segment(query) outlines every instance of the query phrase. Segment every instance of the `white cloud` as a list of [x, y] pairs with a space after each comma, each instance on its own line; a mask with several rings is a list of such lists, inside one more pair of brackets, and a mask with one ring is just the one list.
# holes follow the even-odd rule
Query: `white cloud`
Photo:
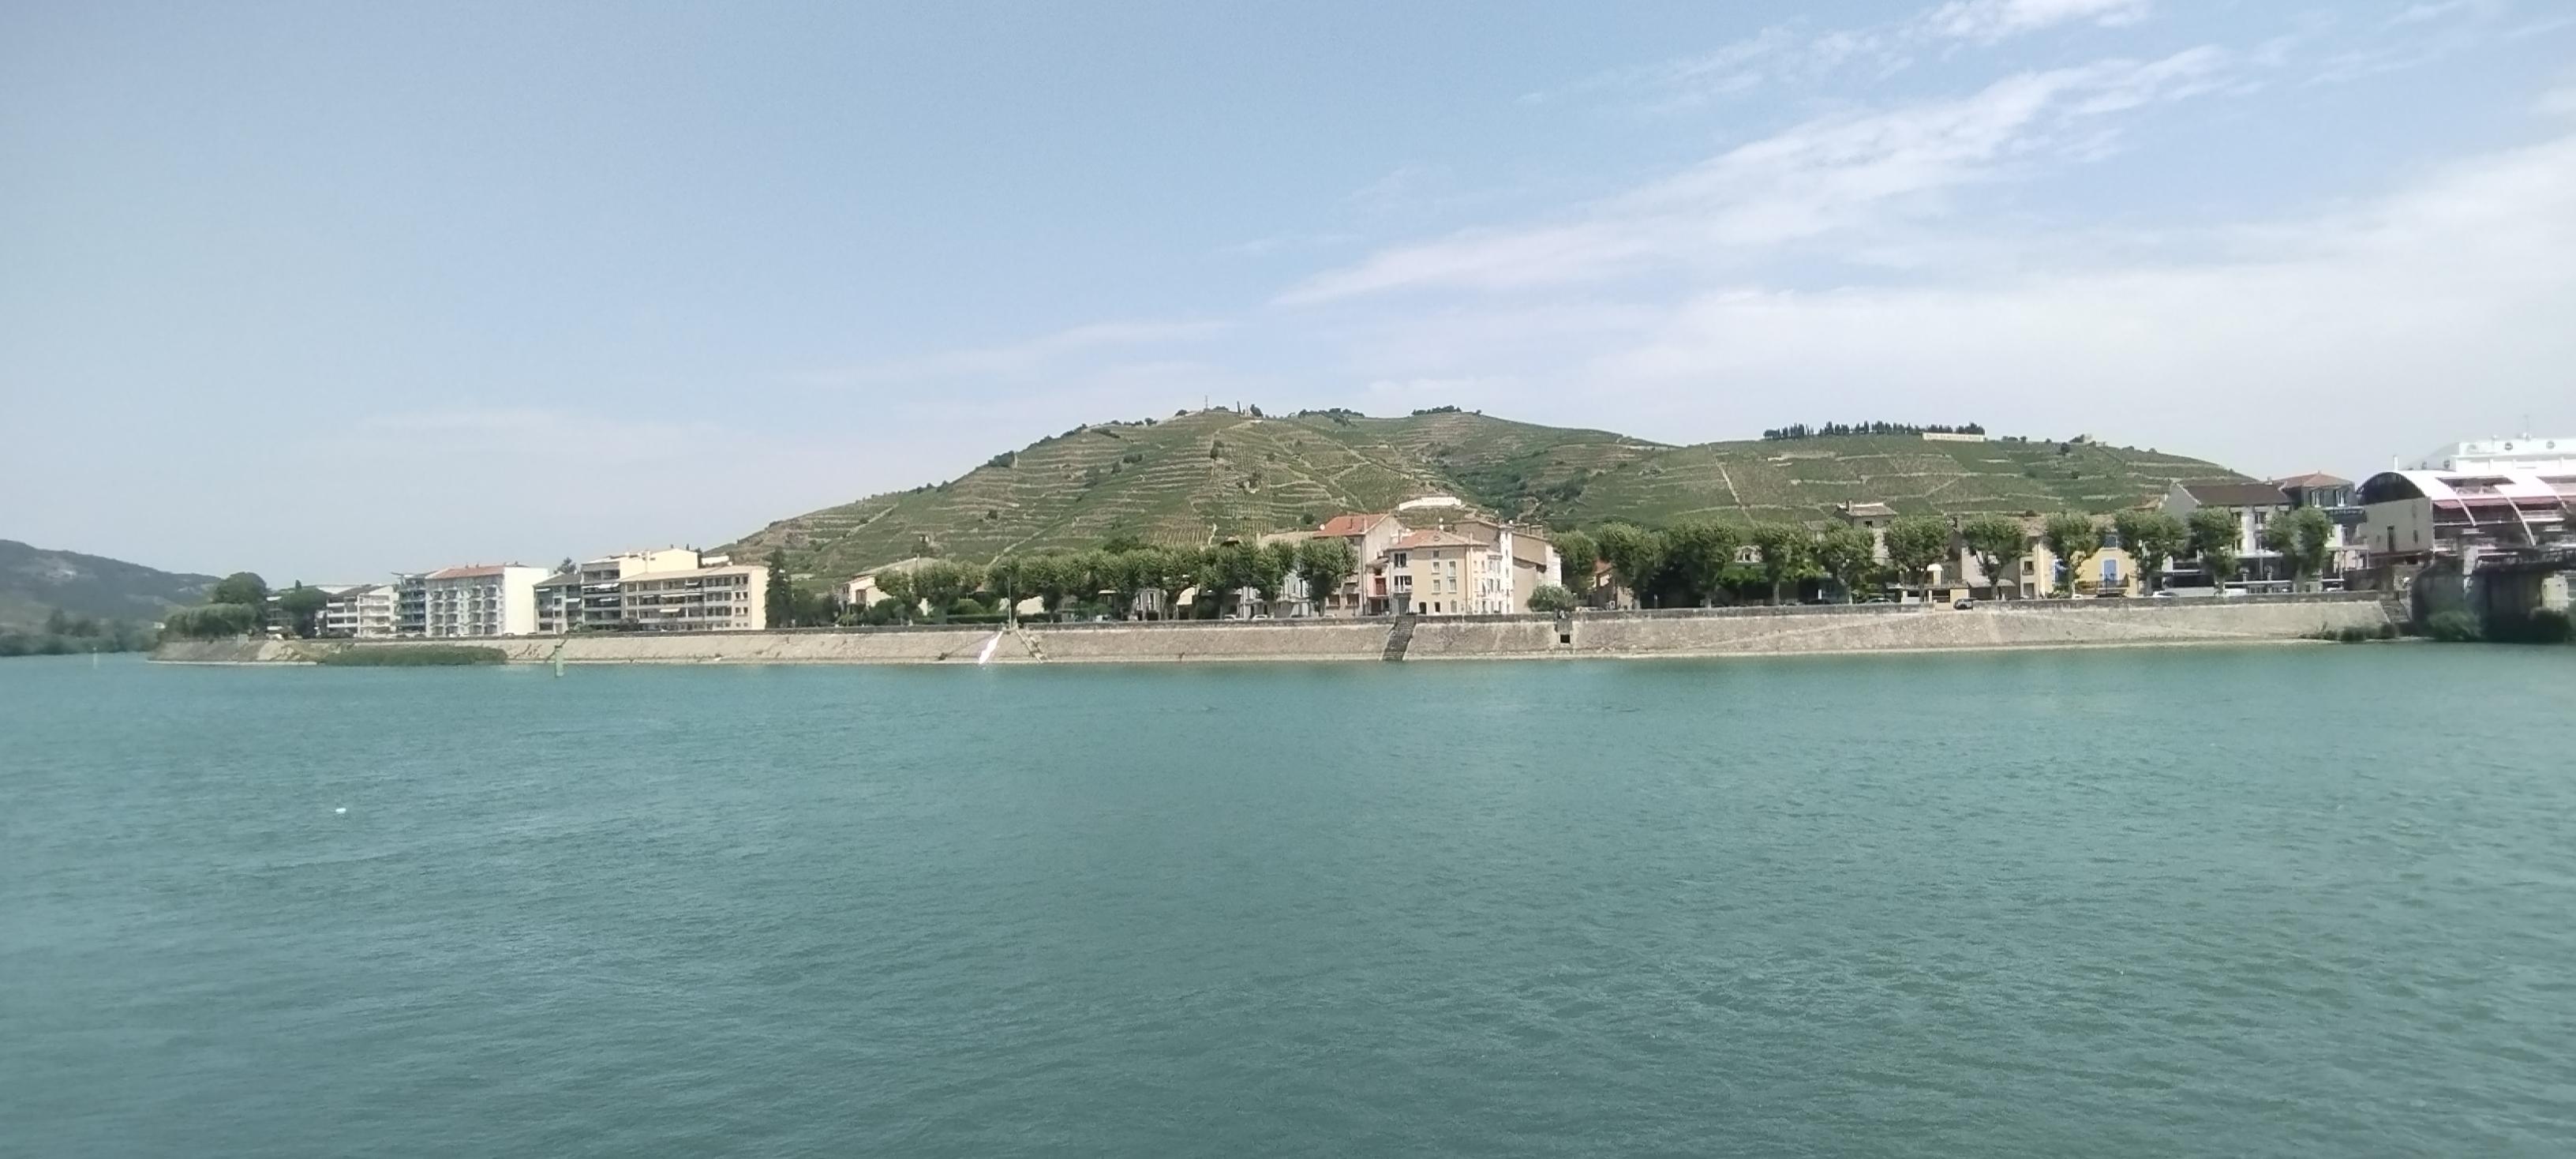
[[1924, 24], [1941, 35], [1989, 42], [2074, 22], [2087, 22], [2108, 27], [2133, 24], [2146, 18], [2151, 8], [2150, 0], [1952, 0], [1927, 15]]
[[1514, 229], [1484, 229], [1388, 250], [1292, 287], [1280, 301], [1306, 305], [1391, 290], [1437, 287], [1503, 291], [1601, 279], [1656, 264], [1700, 262], [1867, 225], [1883, 217], [1937, 210], [1939, 194], [1970, 183], [2000, 179], [2010, 167], [2042, 164], [2100, 148], [2104, 116], [2212, 91], [2226, 82], [2227, 54], [2205, 46], [2146, 63], [2116, 60], [2006, 78], [1969, 97], [1814, 120], [1716, 156], [1672, 177], [1594, 205], [1575, 219]]
[[[1404, 366], [1467, 380], [1528, 364], [1567, 366], [1540, 391], [1515, 399], [1499, 387], [1449, 401], [1542, 415], [1550, 398], [1580, 398], [1659, 438], [1724, 437], [1813, 413], [1964, 415], [2048, 436], [2088, 432], [2266, 471], [2318, 467], [2352, 475], [2440, 436], [2516, 425], [2576, 426], [2576, 402], [2560, 376], [2576, 359], [2576, 272], [2562, 258], [2576, 249], [2576, 135], [2468, 162], [2362, 208], [2159, 242], [2160, 257], [2099, 260], [2079, 241], [2051, 248], [2046, 265], [1994, 275], [1957, 274], [1939, 283], [1794, 291], [1755, 285], [1705, 288], [1660, 311], [1642, 330], [1633, 310], [1592, 332], [1561, 332], [1546, 350], [1480, 354], [1470, 317], [1445, 312], [1432, 325], [1467, 337], [1443, 359], [1412, 349]], [[1510, 318], [1543, 311], [1544, 305], [1513, 303]]]

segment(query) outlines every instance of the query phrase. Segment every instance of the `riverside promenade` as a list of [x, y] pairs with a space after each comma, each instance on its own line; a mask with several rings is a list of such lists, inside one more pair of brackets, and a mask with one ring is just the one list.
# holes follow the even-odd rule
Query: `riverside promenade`
[[[2230, 599], [2029, 600], [1986, 604], [1964, 611], [1936, 605], [1801, 606], [1503, 616], [1057, 624], [1029, 622], [1010, 628], [936, 625], [721, 633], [613, 633], [437, 641], [499, 648], [511, 663], [551, 663], [559, 647], [567, 664], [670, 663], [974, 664], [990, 642], [993, 664], [1171, 662], [1450, 660], [1726, 656], [2066, 647], [2225, 644], [2302, 640], [2353, 630], [2375, 634], [2398, 622], [2390, 606], [2371, 592]], [[402, 641], [189, 641], [166, 644], [153, 654], [157, 661], [207, 663], [311, 663], [329, 649], [401, 646]]]

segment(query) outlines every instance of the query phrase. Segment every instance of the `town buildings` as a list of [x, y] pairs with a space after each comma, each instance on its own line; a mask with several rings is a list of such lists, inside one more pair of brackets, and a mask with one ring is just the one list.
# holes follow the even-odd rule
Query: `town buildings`
[[727, 561], [719, 557], [703, 557], [696, 549], [673, 547], [612, 555], [580, 563], [570, 572], [559, 572], [538, 584], [538, 632], [552, 634], [578, 629], [616, 628], [628, 621], [622, 581], [647, 575], [684, 571]]
[[[2238, 525], [2237, 555], [2241, 570], [2263, 582], [2277, 582], [2283, 591], [2288, 589], [2288, 576], [2281, 569], [2279, 555], [2263, 545], [2263, 532], [2272, 520], [2294, 508], [2293, 500], [2282, 488], [2271, 483], [2174, 483], [2161, 506], [2166, 513], [2187, 521], [2198, 509], [2215, 508], [2227, 512]], [[2238, 576], [2209, 576], [2195, 564], [2169, 570], [2185, 586], [2225, 587], [2237, 582]]]

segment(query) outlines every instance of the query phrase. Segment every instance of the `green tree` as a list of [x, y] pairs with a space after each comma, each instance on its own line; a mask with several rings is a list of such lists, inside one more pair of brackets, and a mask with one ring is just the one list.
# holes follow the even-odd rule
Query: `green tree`
[[1570, 612], [1580, 606], [1580, 602], [1573, 592], [1559, 585], [1551, 584], [1541, 584], [1533, 590], [1528, 600], [1528, 611], [1541, 614], [1558, 614]]
[[2085, 563], [2101, 550], [2102, 536], [2092, 517], [2083, 513], [2067, 512], [2048, 517], [2043, 524], [2041, 538], [2064, 573], [2058, 589], [2069, 597], [2074, 594]]
[[279, 595], [275, 605], [287, 618], [293, 634], [300, 638], [311, 638], [317, 633], [319, 617], [329, 602], [329, 596], [319, 589], [307, 587], [298, 581], [291, 589]]
[[1744, 538], [1737, 528], [1711, 521], [1693, 520], [1676, 524], [1663, 533], [1665, 572], [1686, 591], [1692, 602], [1703, 607], [1716, 605], [1727, 569], [1733, 565]]
[[1667, 549], [1665, 537], [1659, 532], [1623, 523], [1613, 523], [1601, 527], [1594, 536], [1601, 559], [1610, 566], [1613, 582], [1642, 603], [1666, 565]]
[[974, 565], [942, 560], [932, 560], [918, 566], [911, 576], [912, 586], [920, 598], [931, 608], [934, 619], [943, 622], [956, 602], [985, 585], [984, 569]]
[[2190, 551], [2202, 564], [2214, 589], [2222, 590], [2237, 577], [2242, 530], [2238, 517], [2233, 511], [2214, 507], [2201, 507], [2192, 511], [2186, 520]]
[[2129, 510], [2116, 514], [2113, 525], [2122, 546], [2136, 562], [2150, 592], [2159, 588], [2165, 563], [2188, 550], [2190, 530], [2182, 520], [2165, 512], [2153, 510]]
[[1948, 556], [1950, 529], [1944, 521], [1935, 517], [1919, 516], [1896, 519], [1886, 529], [1886, 546], [1890, 565], [1896, 572], [1900, 583], [1930, 588], [1930, 571]]
[[1598, 548], [1592, 537], [1579, 531], [1566, 531], [1556, 536], [1554, 545], [1560, 556], [1563, 583], [1580, 598], [1588, 596], [1593, 584], [1593, 572], [1600, 559]]
[[766, 561], [767, 577], [764, 595], [764, 612], [766, 624], [772, 628], [795, 627], [795, 592], [783, 550], [773, 550]]
[[877, 590], [887, 598], [876, 606], [888, 608], [888, 622], [907, 623], [920, 613], [921, 596], [909, 570], [889, 568], [878, 572], [875, 577]]
[[1812, 548], [1817, 566], [1842, 589], [1846, 602], [1853, 602], [1858, 591], [1878, 570], [1876, 537], [1866, 528], [1843, 525], [1828, 528], [1815, 537]]
[[1284, 613], [1279, 604], [1286, 590], [1288, 577], [1297, 569], [1298, 545], [1290, 541], [1280, 541], [1258, 547], [1252, 560], [1253, 584], [1270, 615], [1280, 616]]
[[2026, 533], [2021, 523], [2008, 517], [1989, 515], [1970, 520], [1960, 528], [1962, 541], [1988, 582], [1995, 598], [2009, 598], [2010, 586], [2006, 578], [2007, 565], [2021, 556], [2026, 546]]
[[1805, 577], [1812, 563], [1812, 542], [1805, 529], [1796, 525], [1775, 523], [1761, 523], [1753, 526], [1748, 537], [1760, 552], [1762, 573], [1769, 590], [1769, 603], [1778, 606], [1782, 601], [1782, 592], [1787, 585]]
[[258, 574], [244, 571], [235, 573], [220, 580], [209, 593], [207, 600], [208, 604], [226, 604], [247, 606], [256, 609], [265, 607], [271, 589]]
[[46, 619], [44, 629], [44, 634], [56, 636], [68, 635], [70, 631], [70, 617], [64, 610], [57, 608], [50, 611]]
[[214, 603], [171, 613], [164, 621], [164, 631], [188, 639], [222, 639], [244, 635], [256, 628], [261, 619], [260, 610], [244, 604]]
[[1005, 555], [994, 560], [986, 569], [986, 582], [998, 599], [997, 610], [1015, 613], [1017, 604], [1033, 592], [1028, 561], [1023, 557]]
[[1305, 578], [1320, 615], [1329, 599], [1341, 591], [1344, 584], [1357, 570], [1358, 563], [1355, 551], [1347, 540], [1337, 537], [1319, 537], [1300, 544], [1298, 550], [1298, 569]]
[[2289, 570], [2297, 590], [2310, 590], [2329, 562], [2333, 545], [2334, 523], [2323, 511], [2312, 507], [2301, 507], [2289, 511], [2271, 520], [2263, 533], [2264, 546], [2277, 554]]

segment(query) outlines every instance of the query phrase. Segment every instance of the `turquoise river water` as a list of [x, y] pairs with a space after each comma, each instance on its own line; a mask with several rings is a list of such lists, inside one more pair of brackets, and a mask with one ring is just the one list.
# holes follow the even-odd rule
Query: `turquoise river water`
[[886, 669], [755, 667], [422, 670], [186, 667], [72, 659], [0, 661], [0, 1155], [37, 1157], [636, 1156], [2563, 1156], [2576, 1152], [2576, 650], [2391, 645], [1718, 661]]

